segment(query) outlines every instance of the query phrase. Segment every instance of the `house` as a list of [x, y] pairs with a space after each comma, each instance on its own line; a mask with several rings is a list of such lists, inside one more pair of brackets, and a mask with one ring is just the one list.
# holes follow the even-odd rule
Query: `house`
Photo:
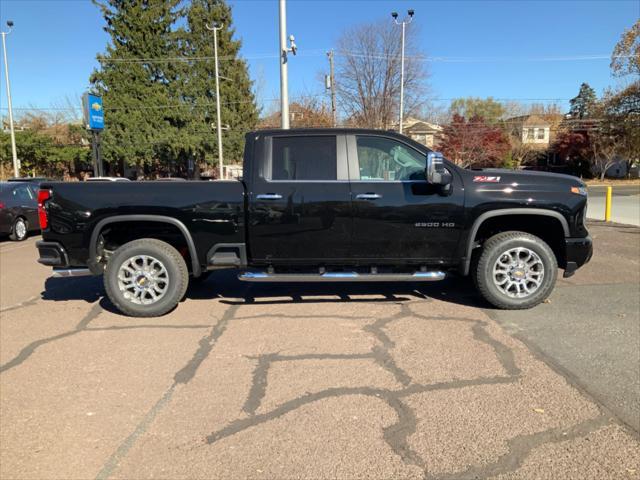
[[505, 121], [510, 125], [511, 134], [519, 140], [525, 145], [530, 146], [532, 149], [541, 150], [547, 149], [551, 143], [551, 129], [552, 123], [541, 116], [533, 114], [510, 118]]
[[[434, 148], [438, 143], [440, 135], [442, 131], [442, 127], [432, 123], [412, 117], [409, 117], [403, 120], [403, 134], [420, 143], [430, 148]], [[394, 129], [398, 130], [396, 124]]]

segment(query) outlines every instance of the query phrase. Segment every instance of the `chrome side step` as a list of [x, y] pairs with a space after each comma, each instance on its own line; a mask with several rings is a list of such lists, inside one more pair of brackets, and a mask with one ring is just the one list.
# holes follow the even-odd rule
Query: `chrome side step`
[[93, 273], [87, 268], [63, 268], [59, 269], [53, 268], [53, 278], [59, 278], [74, 277], [89, 276]]
[[445, 279], [446, 273], [439, 271], [421, 271], [411, 274], [361, 274], [354, 272], [331, 272], [320, 274], [271, 274], [263, 272], [247, 272], [243, 273], [238, 276], [239, 280], [253, 282], [407, 282], [430, 281], [439, 281]]

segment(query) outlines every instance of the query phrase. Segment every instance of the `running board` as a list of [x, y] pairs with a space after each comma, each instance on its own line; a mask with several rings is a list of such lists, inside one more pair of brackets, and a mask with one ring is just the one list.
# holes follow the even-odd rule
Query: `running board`
[[54, 268], [52, 277], [57, 278], [78, 277], [85, 276], [89, 276], [93, 273], [87, 268]]
[[407, 282], [438, 281], [443, 280], [446, 276], [444, 272], [438, 271], [427, 271], [423, 272], [416, 272], [412, 274], [361, 274], [354, 272], [330, 272], [322, 274], [271, 274], [263, 272], [247, 272], [243, 273], [238, 276], [239, 280], [253, 282]]

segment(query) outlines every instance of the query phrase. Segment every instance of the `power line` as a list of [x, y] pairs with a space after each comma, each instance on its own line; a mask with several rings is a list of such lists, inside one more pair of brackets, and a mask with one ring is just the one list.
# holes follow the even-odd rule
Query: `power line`
[[[121, 107], [111, 107], [105, 106], [105, 111], [114, 110], [143, 110], [183, 108], [197, 108], [214, 107], [216, 103], [208, 103], [190, 104], [182, 103], [180, 104], [148, 105], [128, 105]], [[559, 102], [571, 100], [571, 98], [526, 98], [490, 97], [494, 100], [504, 102], [510, 101], [525, 102]], [[13, 108], [13, 110], [26, 111], [82, 111], [82, 108], [78, 106], [70, 106], [66, 107], [27, 107]], [[443, 102], [456, 100], [465, 97], [426, 97], [423, 102]], [[297, 100], [295, 99], [291, 102], [296, 102], [303, 101], [307, 98], [313, 98], [326, 97], [326, 93], [313, 94], [305, 95]], [[251, 103], [254, 100], [244, 100], [240, 101], [236, 101], [220, 102], [224, 105]], [[260, 100], [263, 102], [276, 102], [280, 100], [279, 98], [269, 98]], [[0, 107], [0, 110], [7, 110], [7, 107]]]
[[[557, 56], [535, 57], [458, 57], [430, 56], [423, 55], [405, 56], [405, 58], [418, 61], [452, 63], [513, 62], [534, 62], [557, 61], [576, 61], [613, 59], [614, 58], [631, 58], [640, 57], [640, 55], [618, 55], [596, 54], [587, 54], [585, 55]], [[382, 54], [363, 52], [353, 52], [341, 50], [335, 51], [339, 56], [348, 57], [382, 59], [397, 59], [399, 55], [387, 54]]]
[[[607, 60], [618, 58], [635, 58], [640, 56], [635, 54], [623, 55], [597, 54], [576, 54], [578, 55], [522, 57], [504, 57], [496, 56], [480, 57], [409, 55], [405, 56], [406, 59], [429, 62], [456, 63], [531, 62], [576, 61]], [[95, 59], [101, 63], [145, 64], [158, 63], [213, 61], [214, 56], [196, 56], [180, 55], [169, 57], [144, 57], [116, 58], [99, 55]], [[336, 56], [383, 59], [397, 59], [398, 55], [364, 52], [355, 52], [340, 50], [335, 50]], [[269, 53], [246, 55], [227, 55], [218, 57], [220, 61], [236, 61], [270, 59], [280, 58], [277, 54]], [[297, 56], [304, 57], [320, 57], [326, 54], [327, 49], [314, 49], [298, 52]], [[30, 61], [24, 59], [21, 61]]]

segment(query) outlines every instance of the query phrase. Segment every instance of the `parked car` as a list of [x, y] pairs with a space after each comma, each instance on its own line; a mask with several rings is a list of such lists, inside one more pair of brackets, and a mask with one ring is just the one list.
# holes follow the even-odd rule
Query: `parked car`
[[0, 235], [9, 235], [10, 240], [21, 241], [26, 239], [29, 232], [40, 230], [38, 218], [37, 201], [38, 184], [34, 182], [23, 182], [12, 180], [8, 182], [0, 182]]
[[10, 178], [6, 181], [11, 182], [22, 182], [33, 183], [38, 185], [43, 182], [46, 181], [52, 181], [52, 179], [45, 177], [13, 177], [15, 178]]
[[84, 181], [91, 182], [127, 182], [131, 181], [127, 178], [123, 177], [89, 177]]
[[587, 199], [585, 185], [575, 177], [548, 173], [490, 169], [465, 171], [423, 145], [396, 133], [371, 130], [343, 129], [255, 131], [246, 135], [243, 181], [137, 182], [122, 184], [44, 183], [39, 193], [40, 218], [44, 241], [38, 243], [41, 264], [53, 266], [55, 276], [103, 275], [107, 296], [120, 311], [133, 316], [160, 316], [175, 307], [185, 293], [190, 276], [195, 279], [219, 268], [237, 268], [241, 280], [254, 282], [437, 281], [452, 273], [472, 276], [482, 296], [496, 307], [507, 309], [530, 308], [546, 299], [554, 287], [559, 266], [568, 277], [591, 258], [592, 243], [584, 223]]

